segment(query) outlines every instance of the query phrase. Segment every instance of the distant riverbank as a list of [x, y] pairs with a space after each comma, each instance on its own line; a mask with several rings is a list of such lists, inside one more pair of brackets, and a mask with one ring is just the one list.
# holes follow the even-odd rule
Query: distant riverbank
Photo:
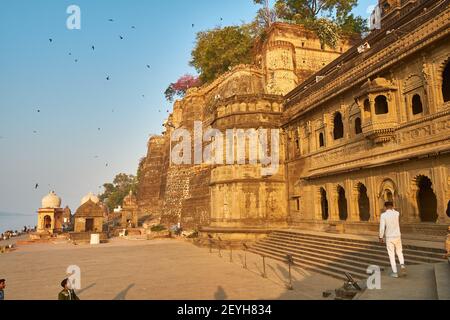
[[24, 226], [28, 226], [33, 227], [36, 225], [37, 219], [37, 215], [31, 214], [24, 214], [10, 213], [0, 212], [0, 234], [8, 230], [16, 230], [21, 231]]

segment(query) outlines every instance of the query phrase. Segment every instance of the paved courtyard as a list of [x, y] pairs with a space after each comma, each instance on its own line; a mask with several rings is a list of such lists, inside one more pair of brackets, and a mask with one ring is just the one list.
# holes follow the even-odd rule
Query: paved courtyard
[[66, 268], [70, 265], [78, 265], [81, 269], [82, 289], [78, 292], [81, 299], [88, 300], [130, 300], [147, 299], [170, 300], [193, 299], [191, 300], [210, 299], [222, 300], [231, 299], [263, 300], [268, 299], [297, 299], [301, 300], [314, 299], [322, 299], [322, 292], [342, 286], [342, 281], [296, 268], [293, 272], [294, 291], [287, 290], [285, 285], [288, 273], [287, 265], [268, 259], [266, 269], [267, 279], [262, 278], [262, 259], [254, 254], [247, 254], [248, 271], [242, 267], [243, 252], [234, 252], [231, 263], [229, 251], [223, 252], [220, 258], [216, 249], [211, 255], [207, 248], [199, 248], [186, 241], [177, 240], [132, 241], [114, 238], [110, 243], [98, 246], [81, 245], [75, 246], [64, 242], [57, 244], [42, 244], [19, 247], [17, 251], [7, 254], [0, 255], [0, 278], [7, 278], [6, 300], [55, 300], [61, 288], [59, 284], [65, 276]]

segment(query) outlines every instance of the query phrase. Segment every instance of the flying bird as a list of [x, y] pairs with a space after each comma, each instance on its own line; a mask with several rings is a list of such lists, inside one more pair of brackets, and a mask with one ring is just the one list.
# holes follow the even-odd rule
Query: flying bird
[[114, 22], [114, 20], [112, 19], [107, 20], [110, 22]]
[[92, 50], [95, 50], [95, 46], [93, 45], [91, 46]]
[[73, 60], [76, 62], [78, 62], [78, 59]]
[[73, 55], [71, 54], [73, 53], [69, 52], [69, 56]]
[[150, 69], [150, 65], [146, 64], [148, 65], [146, 65], [148, 69]]
[[192, 24], [192, 28], [194, 28], [194, 26], [196, 25]]
[[37, 182], [35, 185], [35, 189], [36, 189], [40, 186], [39, 185]]
[[122, 41], [124, 38], [124, 37], [120, 35], [119, 37]]
[[49, 39], [50, 44], [53, 40], [52, 38], [49, 38]]
[[133, 29], [136, 29], [136, 27], [134, 26], [130, 27]]
[[37, 109], [37, 112], [40, 113], [40, 109]]
[[109, 75], [108, 77], [107, 75], [106, 80], [109, 81], [110, 79]]

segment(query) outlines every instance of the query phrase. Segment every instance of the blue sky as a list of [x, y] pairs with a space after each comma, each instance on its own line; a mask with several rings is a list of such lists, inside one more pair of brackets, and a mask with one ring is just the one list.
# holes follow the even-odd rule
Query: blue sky
[[[34, 213], [39, 207], [41, 198], [51, 190], [55, 190], [72, 209], [76, 209], [82, 196], [90, 191], [97, 193], [104, 182], [111, 181], [116, 173], [123, 172], [135, 174], [139, 159], [146, 154], [148, 135], [161, 133], [161, 125], [171, 107], [165, 100], [163, 93], [168, 84], [184, 74], [196, 72], [188, 64], [196, 32], [220, 25], [229, 25], [252, 20], [257, 9], [251, 0], [235, 0], [219, 1], [209, 0], [173, 1], [159, 0], [43, 0], [37, 1], [3, 0], [0, 18], [0, 211], [28, 214]], [[67, 7], [76, 3], [81, 9], [81, 30], [66, 29]], [[355, 12], [367, 17], [367, 7], [377, 1], [361, 1]], [[39, 183], [39, 189], [34, 189], [35, 183]]]

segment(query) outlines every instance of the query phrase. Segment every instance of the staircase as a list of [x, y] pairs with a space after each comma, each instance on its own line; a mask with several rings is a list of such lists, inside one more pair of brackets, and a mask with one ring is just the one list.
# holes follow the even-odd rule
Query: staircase
[[[248, 251], [277, 260], [286, 261], [286, 255], [290, 254], [294, 257], [294, 264], [305, 269], [333, 277], [339, 279], [346, 279], [344, 272], [350, 273], [357, 280], [365, 279], [369, 276], [365, 272], [370, 265], [376, 265], [386, 269], [390, 269], [390, 264], [385, 245], [373, 241], [363, 240], [342, 236], [338, 236], [297, 231], [273, 231], [268, 237], [257, 242]], [[403, 249], [406, 265], [414, 265], [430, 263], [439, 263], [447, 261], [443, 257], [446, 252], [441, 249], [404, 245]]]

